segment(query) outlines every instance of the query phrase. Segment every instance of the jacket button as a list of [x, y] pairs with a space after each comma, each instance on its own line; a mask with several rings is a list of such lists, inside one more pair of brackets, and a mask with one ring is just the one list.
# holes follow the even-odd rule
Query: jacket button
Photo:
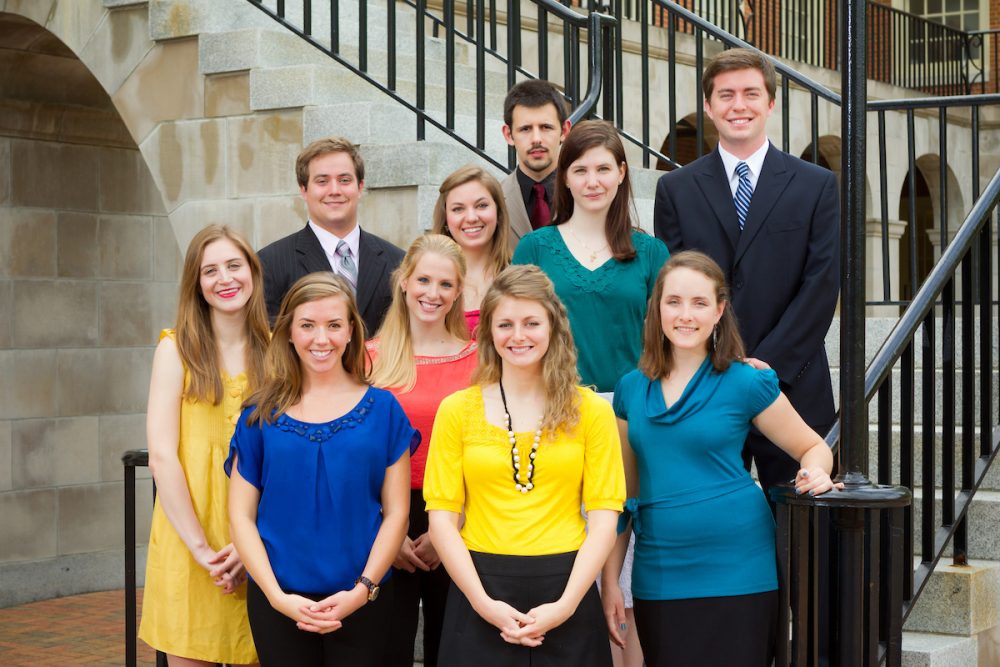
[[743, 286], [743, 282], [741, 281], [737, 281], [735, 284], [735, 288], [737, 289], [741, 289]]

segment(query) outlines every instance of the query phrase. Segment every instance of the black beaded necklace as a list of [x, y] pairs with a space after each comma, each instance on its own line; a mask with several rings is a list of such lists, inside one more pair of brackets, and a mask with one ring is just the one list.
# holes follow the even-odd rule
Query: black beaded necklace
[[516, 490], [522, 493], [526, 493], [534, 488], [533, 479], [536, 454], [542, 435], [542, 418], [539, 419], [539, 424], [535, 433], [527, 465], [527, 481], [522, 483], [521, 476], [522, 472], [521, 465], [521, 459], [512, 425], [512, 420], [510, 414], [502, 381], [501, 379], [498, 384], [504, 409], [506, 426], [508, 437], [511, 447], [511, 459], [513, 471], [513, 478]]

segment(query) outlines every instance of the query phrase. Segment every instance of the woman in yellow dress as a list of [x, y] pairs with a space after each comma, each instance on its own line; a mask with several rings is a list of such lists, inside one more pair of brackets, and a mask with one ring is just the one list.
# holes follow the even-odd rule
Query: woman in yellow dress
[[247, 620], [245, 570], [229, 536], [227, 508], [228, 480], [223, 467], [244, 396], [261, 382], [269, 335], [260, 262], [247, 241], [226, 226], [211, 225], [201, 230], [189, 244], [182, 272], [176, 330], [164, 330], [154, 357], [147, 412], [147, 436], [150, 468], [157, 486], [148, 553], [140, 637], [153, 648], [168, 654], [169, 665], [257, 664], [257, 656]]

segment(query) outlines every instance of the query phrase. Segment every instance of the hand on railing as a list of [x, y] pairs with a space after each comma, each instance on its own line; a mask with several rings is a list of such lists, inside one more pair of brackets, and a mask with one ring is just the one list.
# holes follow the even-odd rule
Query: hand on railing
[[804, 468], [800, 469], [795, 478], [795, 489], [797, 494], [807, 494], [811, 496], [817, 496], [832, 490], [840, 490], [844, 488], [844, 483], [834, 483], [827, 472], [819, 467], [813, 467], [808, 469]]

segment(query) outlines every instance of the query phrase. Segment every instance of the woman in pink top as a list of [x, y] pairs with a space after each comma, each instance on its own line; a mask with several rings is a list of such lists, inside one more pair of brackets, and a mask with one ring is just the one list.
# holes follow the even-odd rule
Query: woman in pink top
[[433, 423], [440, 401], [451, 393], [468, 387], [477, 359], [475, 343], [471, 341], [462, 309], [456, 305], [461, 299], [466, 268], [463, 250], [449, 237], [431, 233], [415, 240], [392, 277], [393, 301], [375, 338], [367, 343], [373, 362], [371, 383], [390, 390], [401, 404], [412, 425], [422, 433], [422, 444], [411, 457], [411, 498], [409, 531], [394, 564], [393, 620], [387, 642], [391, 656], [386, 665], [411, 667], [421, 599], [424, 613], [424, 664], [431, 667], [437, 664], [437, 654], [446, 597], [450, 581], [427, 535], [428, 521], [422, 496], [424, 469]]
[[463, 307], [470, 334], [475, 335], [481, 301], [496, 276], [510, 264], [513, 247], [513, 238], [500, 183], [482, 168], [468, 164], [447, 177], [440, 187], [433, 214], [433, 233], [447, 235], [455, 240], [464, 254], [468, 269], [463, 294]]

